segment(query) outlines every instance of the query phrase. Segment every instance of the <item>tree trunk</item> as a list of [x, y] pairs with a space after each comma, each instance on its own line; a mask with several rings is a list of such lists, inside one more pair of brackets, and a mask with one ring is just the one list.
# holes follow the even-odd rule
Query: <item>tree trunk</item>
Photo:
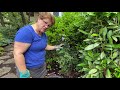
[[5, 25], [2, 13], [0, 11], [0, 22], [3, 27], [5, 27]]
[[30, 12], [28, 15], [28, 20], [30, 24]]
[[20, 12], [20, 13], [22, 20], [23, 24], [26, 25], [26, 20], [24, 15], [23, 12]]

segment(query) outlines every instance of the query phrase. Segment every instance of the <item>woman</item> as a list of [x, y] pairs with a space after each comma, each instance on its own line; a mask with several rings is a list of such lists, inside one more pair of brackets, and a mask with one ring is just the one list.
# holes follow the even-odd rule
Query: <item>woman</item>
[[62, 44], [56, 46], [52, 46], [47, 44], [47, 37], [45, 33], [45, 31], [55, 23], [55, 19], [53, 15], [49, 12], [40, 12], [37, 18], [35, 23], [31, 25], [27, 25], [19, 29], [16, 34], [14, 41], [14, 56], [15, 62], [17, 69], [17, 73], [20, 78], [31, 78], [29, 77], [36, 78], [42, 78], [44, 77], [46, 73], [45, 59], [46, 51], [44, 50], [53, 50], [61, 48]]

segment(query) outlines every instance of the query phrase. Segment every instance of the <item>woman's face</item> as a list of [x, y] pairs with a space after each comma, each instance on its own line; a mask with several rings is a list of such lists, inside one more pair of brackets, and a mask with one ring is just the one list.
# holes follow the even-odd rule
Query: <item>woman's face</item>
[[37, 23], [38, 29], [38, 30], [40, 33], [44, 33], [46, 30], [47, 29], [51, 26], [51, 22], [50, 19], [38, 19]]

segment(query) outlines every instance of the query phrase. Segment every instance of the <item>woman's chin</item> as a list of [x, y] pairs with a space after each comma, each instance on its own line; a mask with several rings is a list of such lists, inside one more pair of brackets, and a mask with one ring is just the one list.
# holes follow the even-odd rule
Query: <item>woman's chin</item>
[[43, 33], [47, 30], [41, 30], [42, 34]]

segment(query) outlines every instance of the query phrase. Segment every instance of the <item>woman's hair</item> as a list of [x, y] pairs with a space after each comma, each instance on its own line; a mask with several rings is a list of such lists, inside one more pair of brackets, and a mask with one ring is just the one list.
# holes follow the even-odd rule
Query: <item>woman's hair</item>
[[38, 19], [49, 19], [51, 21], [51, 25], [54, 25], [55, 23], [55, 19], [54, 15], [51, 14], [51, 12], [39, 12], [38, 15], [36, 22]]

